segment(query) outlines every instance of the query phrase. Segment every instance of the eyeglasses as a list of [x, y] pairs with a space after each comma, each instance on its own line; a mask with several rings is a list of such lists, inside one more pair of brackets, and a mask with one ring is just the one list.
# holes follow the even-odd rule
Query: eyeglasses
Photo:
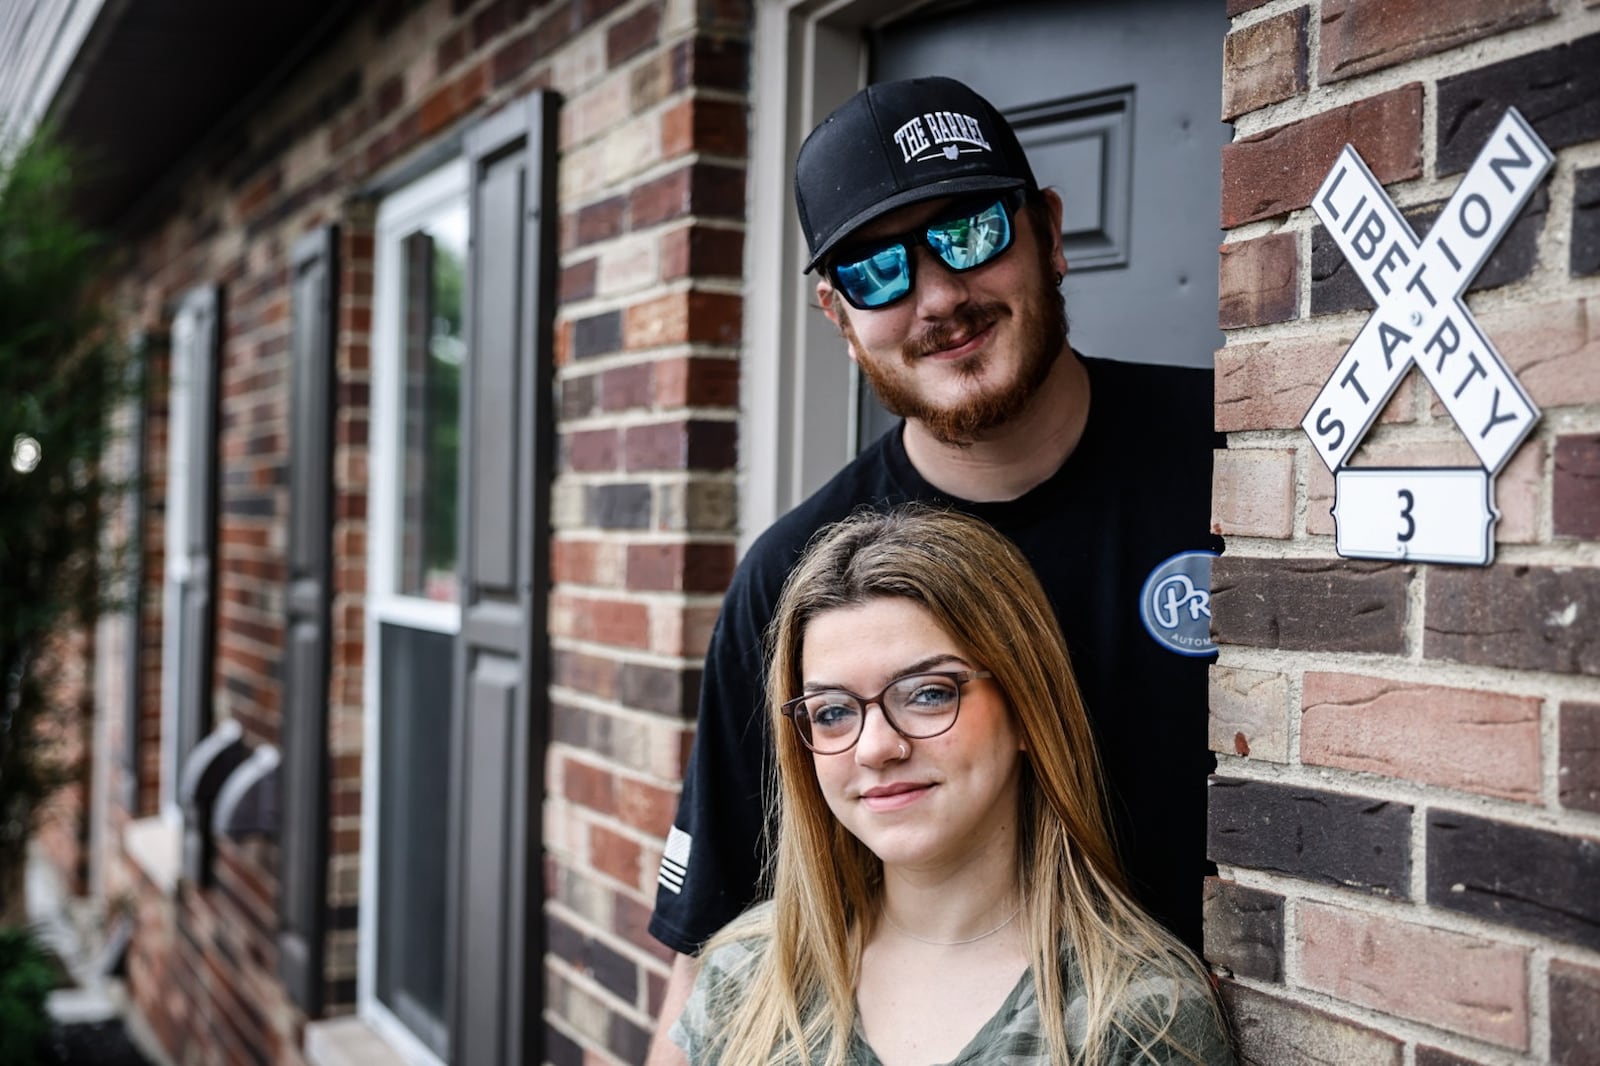
[[792, 721], [803, 743], [816, 754], [840, 754], [855, 746], [862, 732], [867, 707], [877, 703], [890, 727], [906, 739], [929, 739], [952, 729], [959, 711], [961, 686], [970, 681], [993, 677], [987, 670], [917, 673], [895, 678], [876, 696], [863, 697], [847, 690], [831, 689], [804, 694], [784, 703], [779, 710]]
[[851, 305], [861, 310], [874, 310], [888, 306], [911, 293], [914, 281], [912, 246], [921, 242], [947, 267], [956, 273], [968, 271], [990, 262], [1011, 246], [1013, 239], [1012, 217], [1023, 201], [1023, 190], [1014, 190], [996, 200], [980, 203], [975, 210], [970, 200], [956, 212], [904, 234], [893, 235], [841, 252], [826, 269], [834, 286]]

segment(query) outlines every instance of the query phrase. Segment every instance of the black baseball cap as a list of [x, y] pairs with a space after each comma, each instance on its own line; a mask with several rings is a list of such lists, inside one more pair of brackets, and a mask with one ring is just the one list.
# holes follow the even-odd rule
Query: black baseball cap
[[963, 83], [947, 77], [926, 77], [868, 85], [824, 119], [802, 144], [795, 163], [795, 194], [799, 217], [809, 245], [808, 274], [843, 237], [877, 217], [907, 205], [942, 197], [1037, 186], [1031, 168], [1010, 124], [988, 101]]

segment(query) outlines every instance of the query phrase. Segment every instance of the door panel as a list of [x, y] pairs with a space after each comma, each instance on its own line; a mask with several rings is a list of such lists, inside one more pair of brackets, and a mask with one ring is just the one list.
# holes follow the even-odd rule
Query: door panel
[[[921, 9], [878, 28], [869, 38], [873, 82], [940, 73], [963, 80], [983, 94], [1012, 120], [1041, 185], [1057, 189], [1065, 204], [1063, 228], [1070, 269], [1063, 284], [1074, 348], [1084, 354], [1128, 361], [1209, 367], [1223, 339], [1216, 322], [1221, 150], [1231, 130], [1221, 120], [1221, 55], [1228, 20], [1221, 0], [1030, 0], [1004, 3], [961, 3]], [[862, 445], [893, 423], [866, 396], [861, 413]]]

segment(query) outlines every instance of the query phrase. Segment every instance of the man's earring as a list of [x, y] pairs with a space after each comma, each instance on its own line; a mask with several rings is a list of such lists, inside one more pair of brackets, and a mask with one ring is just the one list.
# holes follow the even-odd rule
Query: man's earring
[[1064, 277], [1064, 272], [1057, 270], [1054, 276], [1055, 285], [1058, 287], [1060, 286]]

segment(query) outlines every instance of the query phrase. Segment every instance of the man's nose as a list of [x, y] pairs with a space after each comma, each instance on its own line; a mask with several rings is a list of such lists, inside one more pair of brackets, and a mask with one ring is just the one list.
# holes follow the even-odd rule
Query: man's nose
[[913, 254], [921, 257], [917, 267], [914, 298], [920, 315], [928, 319], [942, 319], [969, 300], [970, 294], [966, 275], [954, 271], [926, 246], [918, 244]]

